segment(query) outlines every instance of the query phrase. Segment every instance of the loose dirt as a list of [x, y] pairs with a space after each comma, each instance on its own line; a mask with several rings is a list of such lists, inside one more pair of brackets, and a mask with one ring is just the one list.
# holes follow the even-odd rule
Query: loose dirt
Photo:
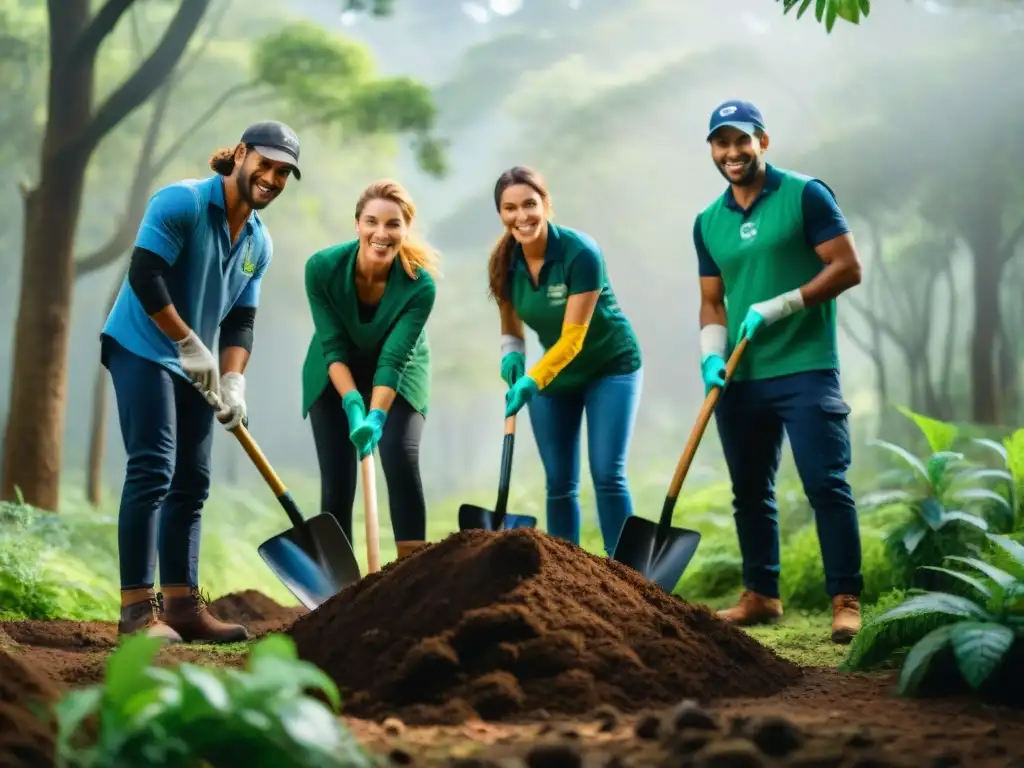
[[35, 672], [13, 656], [0, 649], [0, 767], [30, 765], [46, 766], [53, 764], [55, 732], [45, 710], [59, 697], [59, 691], [53, 681]]
[[255, 624], [262, 634], [285, 629], [299, 617], [308, 612], [303, 606], [283, 606], [264, 594], [255, 590], [247, 590], [229, 594], [210, 602], [210, 611], [221, 620], [241, 623], [247, 626]]
[[[916, 701], [894, 697], [895, 673], [852, 675], [829, 669], [801, 669], [795, 680], [770, 696], [752, 690], [745, 696], [732, 695], [703, 704], [671, 702], [670, 706], [628, 714], [604, 704], [584, 719], [553, 715], [532, 723], [488, 722], [470, 718], [457, 725], [415, 725], [390, 717], [382, 721], [345, 717], [344, 722], [367, 748], [385, 758], [384, 764], [470, 768], [603, 767], [667, 768], [671, 766], [793, 766], [829, 768], [876, 768], [914, 766], [992, 768], [1024, 765], [1024, 721], [1019, 710], [988, 706], [966, 696]], [[53, 727], [33, 716], [32, 705], [53, 701], [58, 692], [101, 680], [106, 657], [116, 645], [116, 626], [101, 623], [58, 621], [50, 622], [0, 622], [0, 768], [33, 768], [52, 765]], [[245, 656], [236, 650], [177, 646], [162, 650], [157, 663], [193, 662], [213, 666], [242, 666]], [[427, 584], [406, 587], [418, 594], [433, 593], [418, 609], [421, 615], [450, 610], [460, 591], [447, 582], [427, 591]], [[472, 572], [462, 569], [461, 578], [492, 584], [493, 595], [508, 595], [530, 579], [508, 579], [503, 591], [496, 560]], [[257, 594], [231, 600], [271, 617], [275, 609]], [[350, 598], [386, 582], [383, 571], [356, 585]], [[565, 593], [578, 601], [602, 602], [570, 580]], [[520, 591], [536, 611], [545, 610], [543, 596], [526, 584]], [[668, 612], [680, 626], [691, 627], [693, 608], [686, 607], [682, 618]], [[399, 609], [412, 601], [380, 589]], [[752, 653], [745, 640], [726, 640], [732, 649]], [[647, 595], [633, 596], [638, 610], [651, 610]], [[606, 575], [608, 600], [614, 595], [617, 581]], [[593, 640], [583, 634], [583, 658]], [[370, 668], [387, 673], [383, 660]], [[429, 577], [438, 580], [446, 571], [442, 567]], [[420, 559], [441, 544], [414, 555]], [[606, 625], [618, 621], [606, 615]]]
[[455, 723], [476, 717], [492, 721], [533, 719], [589, 713], [604, 703], [628, 712], [671, 704], [685, 698], [755, 697], [772, 695], [800, 678], [800, 669], [702, 608], [669, 596], [629, 568], [531, 528], [496, 534], [482, 531], [459, 532], [356, 583], [298, 621], [289, 629], [301, 656], [323, 669], [339, 685], [348, 715], [376, 719], [396, 715], [411, 723]]

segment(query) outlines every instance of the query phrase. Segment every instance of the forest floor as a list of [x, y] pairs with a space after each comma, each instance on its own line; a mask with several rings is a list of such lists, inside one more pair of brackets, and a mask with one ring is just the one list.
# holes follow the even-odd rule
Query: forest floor
[[[834, 664], [842, 657], [842, 648], [830, 645], [819, 627], [796, 617], [791, 624], [751, 633], [781, 654], [804, 666], [801, 679], [774, 696], [756, 699], [728, 699], [703, 703], [702, 707], [623, 715], [609, 711], [592, 720], [550, 719], [543, 722], [495, 723], [472, 721], [456, 726], [410, 726], [394, 720], [379, 722], [344, 718], [347, 725], [368, 750], [395, 765], [469, 765], [626, 766], [690, 765], [721, 766], [795, 765], [826, 766], [1024, 766], [1024, 720], [1019, 711], [988, 706], [971, 699], [908, 700], [894, 697], [894, 673], [853, 674], [836, 671]], [[103, 681], [105, 658], [118, 644], [114, 623], [58, 621], [0, 621], [0, 646], [66, 690]], [[162, 650], [157, 663], [168, 664], [184, 661], [208, 665], [243, 667], [248, 646], [240, 644], [229, 646], [171, 646]], [[304, 610], [279, 607], [278, 615], [247, 622], [255, 637], [286, 629]]]

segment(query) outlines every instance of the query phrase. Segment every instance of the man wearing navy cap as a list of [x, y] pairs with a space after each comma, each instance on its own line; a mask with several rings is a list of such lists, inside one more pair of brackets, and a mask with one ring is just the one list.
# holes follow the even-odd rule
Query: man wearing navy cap
[[860, 263], [850, 229], [830, 189], [819, 180], [770, 165], [764, 160], [770, 140], [760, 111], [749, 101], [731, 100], [718, 105], [711, 115], [707, 137], [713, 162], [729, 185], [695, 220], [693, 234], [701, 285], [700, 334], [702, 375], [707, 389], [724, 384], [727, 355], [742, 337], [750, 344], [716, 408], [716, 422], [732, 481], [736, 526], [743, 562], [744, 591], [737, 605], [719, 613], [722, 618], [745, 626], [776, 621], [783, 613], [779, 590], [780, 546], [774, 485], [785, 431], [809, 503], [814, 511], [825, 573], [826, 589], [833, 603], [832, 641], [847, 644], [860, 629], [861, 549], [855, 503], [846, 476], [851, 458], [848, 409], [841, 392], [836, 327], [836, 297], [861, 281]]
[[[272, 259], [272, 240], [258, 214], [279, 195], [292, 175], [299, 179], [299, 139], [287, 125], [271, 121], [250, 125], [236, 145], [211, 155], [212, 177], [169, 184], [151, 197], [137, 235], [128, 272], [101, 333], [101, 360], [112, 376], [127, 461], [118, 519], [121, 589], [120, 633], [144, 632], [174, 642], [230, 642], [247, 639], [245, 627], [220, 622], [211, 615], [199, 593], [198, 572], [201, 512], [209, 491], [214, 412], [201, 392], [217, 393], [225, 406], [216, 416], [228, 430], [247, 420], [244, 373], [252, 347], [254, 322], [262, 280]], [[158, 549], [163, 604], [153, 588]], [[210, 351], [219, 332], [219, 359]]]

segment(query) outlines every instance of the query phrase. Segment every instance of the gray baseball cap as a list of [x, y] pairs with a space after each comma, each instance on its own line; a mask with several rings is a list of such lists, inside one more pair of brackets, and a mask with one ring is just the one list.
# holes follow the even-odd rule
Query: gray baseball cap
[[251, 146], [258, 152], [269, 159], [291, 165], [296, 179], [301, 179], [301, 173], [299, 167], [300, 143], [297, 134], [286, 124], [276, 121], [264, 121], [249, 126], [242, 134], [240, 142]]

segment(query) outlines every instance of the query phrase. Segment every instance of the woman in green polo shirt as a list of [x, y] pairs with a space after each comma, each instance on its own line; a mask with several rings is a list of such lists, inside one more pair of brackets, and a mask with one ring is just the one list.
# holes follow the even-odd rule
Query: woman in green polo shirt
[[381, 180], [366, 187], [355, 206], [356, 239], [331, 246], [314, 254], [306, 263], [305, 285], [315, 328], [303, 368], [303, 417], [309, 416], [320, 468], [322, 509], [336, 516], [350, 542], [352, 538], [352, 510], [356, 491], [357, 461], [379, 448], [388, 491], [391, 519], [399, 558], [423, 546], [426, 536], [426, 512], [419, 467], [419, 447], [430, 395], [430, 355], [425, 325], [435, 302], [436, 254], [410, 231], [416, 209], [406, 190], [394, 180]]
[[[551, 222], [550, 196], [544, 179], [531, 168], [516, 166], [500, 175], [493, 196], [505, 231], [489, 258], [490, 293], [498, 305], [501, 319], [501, 375], [509, 386], [506, 396], [506, 416], [514, 414], [528, 403], [531, 423], [546, 475], [548, 532], [579, 544], [581, 521], [579, 498], [580, 448], [583, 413], [587, 419], [589, 463], [596, 496], [598, 517], [606, 552], [612, 554], [626, 519], [633, 513], [626, 473], [626, 461], [642, 387], [642, 360], [638, 341], [609, 284], [600, 247], [589, 235]], [[527, 374], [525, 370], [524, 324], [536, 332], [546, 353]]]

